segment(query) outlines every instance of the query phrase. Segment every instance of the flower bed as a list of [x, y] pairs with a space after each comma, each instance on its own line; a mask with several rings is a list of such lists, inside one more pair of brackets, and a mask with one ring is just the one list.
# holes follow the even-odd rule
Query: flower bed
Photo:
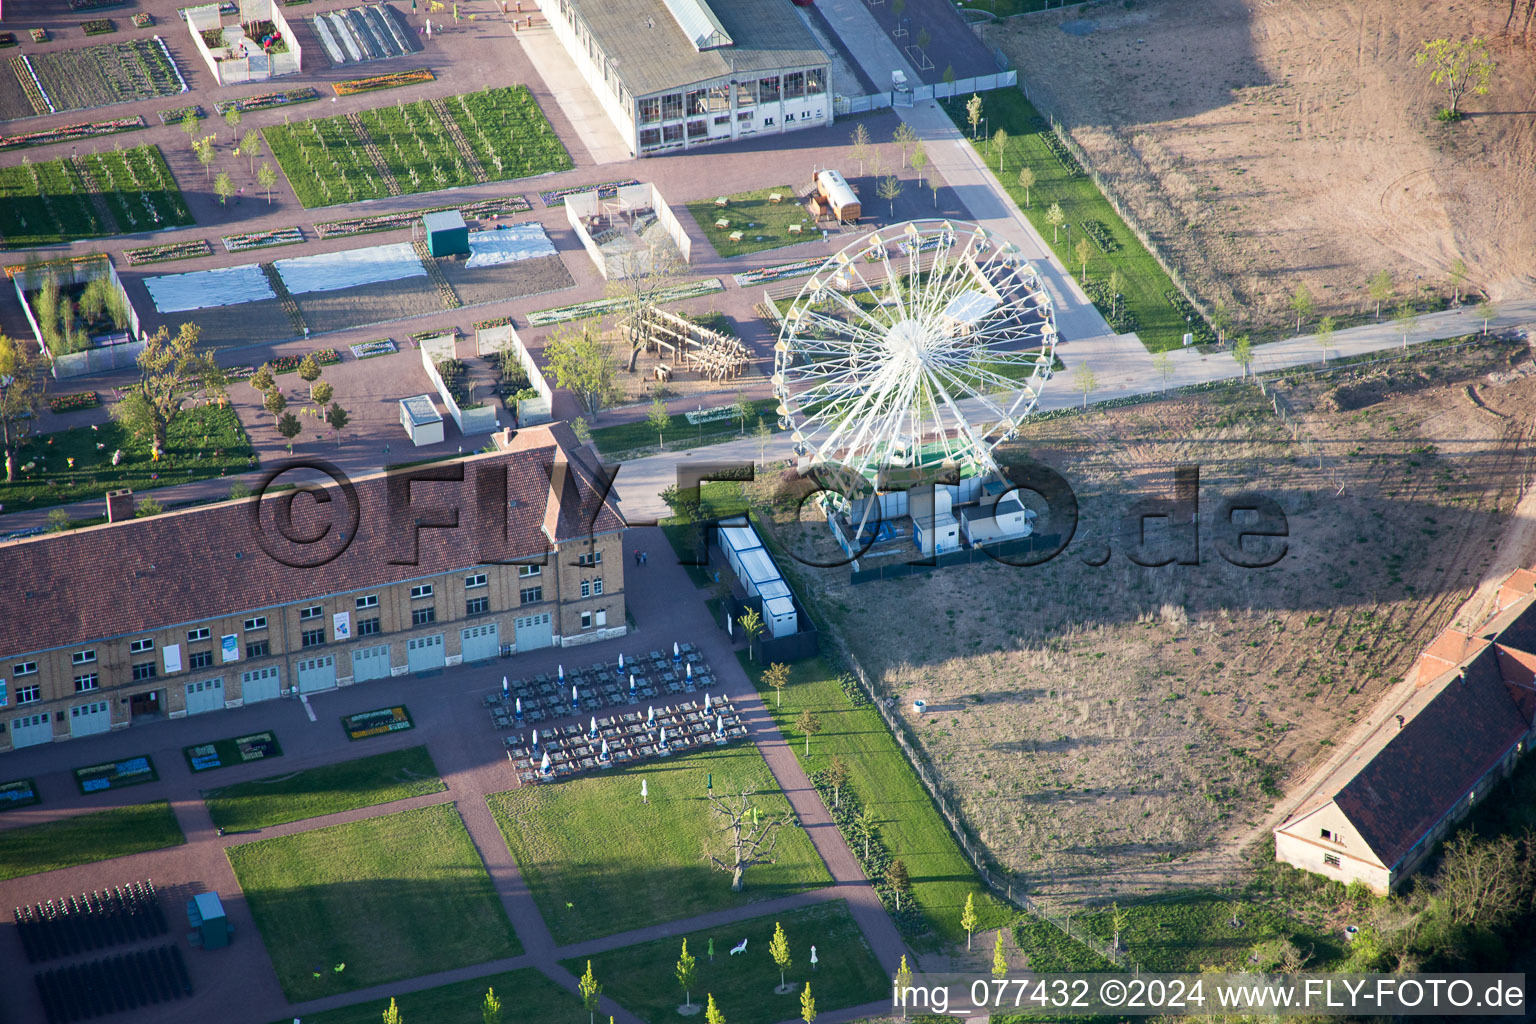
[[76, 11], [101, 10], [121, 6], [126, 0], [68, 0], [68, 5], [71, 10]]
[[56, 395], [49, 398], [49, 409], [55, 413], [63, 413], [88, 409], [97, 407], [100, 403], [99, 396], [96, 391], [85, 392]]
[[772, 267], [735, 274], [733, 278], [737, 284], [745, 287], [768, 283], [809, 275], [826, 262], [824, 258], [816, 257]]
[[734, 405], [723, 405], [701, 410], [689, 411], [684, 413], [685, 420], [691, 425], [697, 425], [729, 419], [737, 416], [737, 411]]
[[601, 198], [610, 198], [616, 195], [618, 188], [639, 184], [637, 179], [625, 179], [625, 180], [605, 182], [595, 185], [584, 185], [540, 192], [540, 198], [546, 207], [563, 206], [568, 196], [596, 190]]
[[332, 87], [338, 96], [344, 96], [418, 84], [434, 81], [436, 76], [430, 69], [419, 69], [391, 73], [333, 83]]
[[398, 352], [398, 347], [392, 339], [384, 338], [361, 343], [354, 344], [350, 346], [355, 359], [362, 360], [395, 353]]
[[44, 93], [57, 111], [82, 109], [170, 96], [187, 91], [186, 84], [163, 41], [158, 36], [147, 39], [132, 39], [40, 53], [30, 57], [30, 64]]
[[443, 337], [451, 337], [457, 339], [459, 335], [459, 329], [456, 325], [449, 328], [422, 331], [413, 333], [408, 336], [411, 341], [418, 345], [423, 341]]
[[1117, 303], [1110, 294], [1107, 282], [1101, 279], [1087, 282], [1083, 287], [1090, 300], [1104, 317], [1114, 331], [1121, 334], [1134, 332], [1139, 329], [1139, 320], [1135, 313], [1130, 310], [1123, 295]]
[[1055, 156], [1062, 167], [1071, 177], [1081, 177], [1084, 173], [1081, 166], [1054, 131], [1046, 128], [1037, 132], [1038, 136], [1046, 147]]
[[86, 36], [91, 36], [109, 34], [116, 31], [116, 24], [110, 19], [93, 19], [82, 22], [81, 27]]
[[[618, 308], [624, 300], [620, 298], [603, 298], [575, 304], [536, 311], [528, 314], [529, 326], [540, 327], [608, 314]], [[679, 302], [725, 290], [722, 281], [714, 278], [684, 284], [658, 293], [652, 300], [657, 304]]]
[[1086, 220], [1080, 223], [1083, 230], [1103, 253], [1110, 254], [1119, 250], [1121, 246], [1103, 223], [1097, 220]]
[[10, 47], [18, 44], [15, 34], [11, 32], [0, 32], [0, 48]]
[[212, 255], [211, 245], [204, 239], [150, 246], [127, 250], [124, 253], [127, 263], [132, 266], [172, 261]]
[[[284, 355], [272, 358], [268, 363], [274, 373], [279, 374], [297, 371], [305, 356], [299, 355]], [[342, 361], [341, 355], [336, 349], [326, 348], [311, 353], [319, 364], [323, 366], [338, 364]]]
[[510, 316], [503, 316], [475, 322], [472, 326], [475, 331], [486, 330], [513, 325], [513, 318]]
[[30, 31], [31, 40], [35, 43], [45, 43], [49, 41], [49, 34], [47, 30], [42, 28], [35, 28]]
[[408, 228], [426, 214], [448, 210], [457, 210], [468, 220], [480, 219], [531, 212], [533, 206], [524, 195], [515, 195], [462, 205], [439, 206], [317, 223], [316, 228], [317, 236], [322, 239]]
[[223, 237], [222, 242], [228, 252], [238, 252], [253, 249], [299, 244], [305, 240], [302, 231], [299, 226], [258, 232], [243, 233]]
[[79, 140], [141, 129], [145, 126], [143, 118], [136, 116], [103, 121], [79, 123], [13, 136], [0, 136], [0, 151], [67, 141]]
[[298, 104], [318, 100], [320, 96], [319, 92], [311, 86], [282, 92], [261, 94], [232, 100], [218, 101], [215, 105], [216, 112], [222, 116], [232, 109], [245, 113], [287, 105]]
[[205, 118], [206, 114], [199, 104], [172, 108], [157, 112], [162, 124], [181, 124], [189, 113], [199, 119]]
[[136, 28], [152, 27], [155, 23], [154, 17], [150, 12], [140, 12], [134, 13], [131, 17], [131, 23]]

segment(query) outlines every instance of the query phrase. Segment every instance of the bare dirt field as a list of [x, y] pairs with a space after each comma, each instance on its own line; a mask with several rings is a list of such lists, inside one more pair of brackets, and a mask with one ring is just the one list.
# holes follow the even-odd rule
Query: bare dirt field
[[[890, 693], [996, 860], [1049, 900], [1077, 901], [1225, 882], [1242, 871], [1241, 848], [1262, 835], [1265, 815], [1413, 665], [1419, 652], [1481, 583], [1532, 471], [1536, 371], [1525, 343], [1493, 342], [1425, 361], [1393, 362], [1282, 384], [1286, 422], [1254, 385], [1044, 421], [1027, 426], [1018, 449], [1062, 472], [1075, 490], [1082, 515], [1072, 546], [1051, 562], [1031, 569], [981, 563], [851, 587], [847, 570], [787, 566], [870, 674]], [[1144, 568], [1131, 562], [1118, 528], [1134, 500], [1171, 491], [1172, 468], [1182, 463], [1200, 466], [1201, 564]], [[1213, 524], [1220, 499], [1241, 491], [1259, 491], [1277, 500], [1289, 519], [1289, 551], [1270, 569], [1239, 569], [1216, 555]], [[824, 524], [781, 514], [774, 531], [793, 549], [824, 559], [835, 552]], [[919, 696], [929, 703], [921, 718], [911, 711]]]
[[[1392, 273], [1401, 299], [1426, 289], [1448, 294], [1447, 271], [1458, 256], [1470, 267], [1469, 283], [1496, 299], [1529, 292], [1536, 278], [1536, 54], [1521, 36], [1518, 12], [1512, 38], [1502, 34], [1510, 0], [1142, 0], [1134, 4], [1107, 3], [1014, 19], [987, 27], [987, 39], [1010, 55], [1033, 101], [1065, 122], [1101, 173], [1205, 298], [1231, 304], [1244, 324], [1270, 334], [1287, 324], [1287, 297], [1303, 282], [1316, 298], [1319, 314], [1367, 310], [1366, 280], [1383, 269]], [[1446, 96], [1412, 60], [1422, 40], [1487, 36], [1498, 63], [1490, 95], [1464, 99], [1465, 120], [1449, 125], [1434, 119]]]

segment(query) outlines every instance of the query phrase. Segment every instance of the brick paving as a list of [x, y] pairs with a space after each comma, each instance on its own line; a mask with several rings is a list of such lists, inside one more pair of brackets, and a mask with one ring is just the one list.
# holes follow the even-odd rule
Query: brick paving
[[[236, 933], [229, 949], [205, 953], [194, 949], [186, 959], [197, 991], [193, 998], [116, 1016], [127, 1024], [176, 1024], [211, 1019], [269, 1021], [532, 965], [574, 992], [575, 980], [556, 961], [835, 899], [845, 901], [879, 961], [892, 970], [907, 948], [735, 657], [731, 640], [712, 623], [702, 601], [658, 529], [637, 529], [627, 535], [625, 557], [640, 549], [659, 557], [627, 573], [627, 598], [638, 629], [623, 639], [566, 650], [551, 648], [420, 678], [403, 676], [308, 696], [314, 723], [300, 700], [284, 699], [211, 715], [147, 724], [84, 740], [23, 749], [5, 756], [5, 778], [36, 777], [46, 803], [4, 815], [0, 829], [64, 818], [89, 810], [159, 799], [169, 799], [189, 842], [182, 846], [0, 882], [0, 906], [15, 906], [136, 879], [154, 878], [177, 936], [182, 903], [196, 891], [219, 890]], [[615, 659], [618, 652], [662, 649], [675, 640], [692, 640], [711, 664], [834, 880], [824, 889], [557, 948], [486, 804], [485, 796], [517, 785], [497, 731], [489, 725], [481, 699], [506, 675], [552, 672], [559, 663]], [[456, 805], [525, 950], [521, 955], [295, 1005], [288, 1005], [223, 850], [230, 846], [447, 801]], [[224, 837], [218, 837], [198, 790], [422, 744], [428, 746], [448, 791]], [[274, 729], [285, 751], [281, 761], [232, 767], [193, 777], [180, 752], [185, 745], [262, 729]], [[155, 783], [87, 796], [79, 794], [69, 772], [76, 766], [144, 753], [152, 754], [161, 778]], [[400, 703], [409, 705], [416, 725], [411, 731], [352, 744], [339, 727], [340, 715]], [[30, 970], [15, 970], [0, 978], [0, 992], [20, 1020], [42, 1019]], [[0, 929], [0, 962], [21, 963], [23, 951], [13, 929]], [[878, 1008], [865, 1007], [824, 1016], [833, 1022], [868, 1015]], [[638, 1019], [605, 1000], [604, 1012], [627, 1024]]]

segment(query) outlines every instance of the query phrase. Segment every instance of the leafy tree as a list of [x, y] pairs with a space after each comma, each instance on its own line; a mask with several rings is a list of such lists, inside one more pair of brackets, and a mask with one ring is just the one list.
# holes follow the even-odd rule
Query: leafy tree
[[961, 926], [967, 933], [967, 946], [968, 950], [972, 948], [972, 935], [979, 921], [974, 904], [974, 892], [967, 894], [966, 902], [960, 920]]
[[246, 381], [257, 392], [264, 393], [272, 389], [275, 385], [275, 376], [270, 363], [263, 363]]
[[587, 326], [566, 325], [551, 336], [544, 351], [546, 363], [553, 372], [557, 385], [572, 392], [593, 419], [618, 396], [615, 364]]
[[579, 416], [570, 422], [570, 426], [578, 441], [583, 445], [591, 444], [592, 438], [592, 434], [590, 426], [585, 418]]
[[276, 418], [281, 416], [287, 407], [287, 401], [279, 388], [274, 387], [265, 394], [262, 407]]
[[840, 756], [834, 756], [825, 773], [826, 782], [834, 789], [834, 807], [840, 806], [840, 792], [848, 783], [851, 773], [850, 766], [846, 759]]
[[664, 450], [664, 432], [671, 423], [671, 419], [664, 400], [658, 396], [652, 400], [647, 413], [647, 422], [658, 434], [659, 444]]
[[997, 979], [1006, 978], [1008, 971], [1008, 965], [1004, 945], [1004, 929], [999, 929], [996, 935], [993, 954], [992, 973], [993, 977]]
[[609, 275], [605, 288], [605, 295], [616, 302], [614, 324], [625, 331], [630, 348], [628, 371], [635, 372], [639, 356], [651, 339], [645, 327], [645, 316], [650, 308], [661, 304], [666, 294], [686, 279], [689, 269], [679, 249], [669, 243], [649, 250], [638, 250], [617, 258], [618, 272]]
[[298, 417], [290, 411], [282, 414], [277, 423], [277, 430], [288, 442], [287, 447], [291, 455], [293, 451], [293, 443], [295, 439], [302, 431], [303, 427]]
[[906, 0], [891, 0], [891, 7], [893, 15], [898, 18], [902, 17], [904, 13], [906, 5]]
[[211, 172], [211, 166], [215, 159], [214, 146], [215, 137], [211, 135], [196, 139], [193, 143], [194, 153], [198, 161], [205, 169], [205, 182], [209, 179]]
[[1497, 306], [1489, 299], [1485, 298], [1479, 302], [1476, 310], [1477, 316], [1483, 320], [1483, 326], [1482, 335], [1487, 336], [1490, 320], [1498, 315]]
[[1398, 307], [1393, 317], [1394, 322], [1402, 336], [1402, 348], [1406, 349], [1408, 334], [1417, 329], [1419, 321], [1416, 309], [1411, 303], [1404, 303]]
[[150, 437], [154, 452], [164, 452], [168, 427], [183, 410], [199, 380], [204, 390], [215, 396], [224, 395], [224, 376], [212, 356], [199, 350], [200, 330], [194, 323], [182, 323], [174, 338], [163, 325], [157, 333], [149, 337], [138, 357], [139, 380], [125, 390], [124, 397], [112, 407], [111, 414], [129, 433]]
[[237, 106], [231, 106], [224, 114], [224, 119], [226, 123], [231, 129], [233, 142], [243, 116]]
[[237, 153], [248, 157], [250, 173], [255, 174], [255, 160], [259, 156], [262, 138], [259, 132], [254, 129], [248, 129], [241, 137]]
[[709, 854], [710, 863], [718, 870], [732, 873], [731, 891], [738, 892], [744, 891], [746, 870], [756, 865], [776, 863], [776, 846], [781, 830], [791, 822], [787, 815], [775, 818], [763, 818], [751, 801], [753, 790], [744, 787], [739, 797], [729, 801], [710, 790], [708, 796], [712, 811], [724, 822], [718, 830], [728, 836], [728, 853], [724, 858]]
[[1376, 321], [1380, 320], [1382, 303], [1392, 296], [1394, 286], [1391, 274], [1386, 270], [1382, 270], [1368, 280], [1367, 287], [1369, 296], [1376, 304]]
[[920, 28], [916, 38], [916, 43], [919, 48], [925, 50], [930, 44], [932, 39], [930, 31], [926, 26]]
[[906, 1018], [906, 998], [901, 995], [902, 991], [910, 988], [912, 980], [912, 972], [908, 965], [905, 952], [901, 956], [900, 963], [895, 978], [895, 987], [903, 1008], [903, 1018]]
[[956, 81], [956, 76], [952, 65], [947, 65], [941, 77], [943, 82], [948, 85], [953, 86]]
[[1215, 305], [1210, 318], [1211, 327], [1215, 330], [1219, 344], [1225, 344], [1226, 336], [1233, 326], [1233, 316], [1231, 310], [1222, 302], [1218, 300]]
[[1009, 140], [1009, 134], [1005, 128], [998, 128], [992, 136], [992, 146], [999, 159], [999, 173], [1003, 171], [1007, 147]]
[[234, 195], [236, 187], [227, 171], [221, 171], [214, 179], [214, 191], [221, 204], [227, 206], [228, 199]]
[[903, 167], [906, 167], [908, 154], [913, 145], [919, 141], [919, 137], [913, 128], [906, 121], [901, 121], [893, 132], [892, 141], [899, 146], [903, 159]]
[[780, 923], [776, 921], [774, 933], [769, 945], [769, 951], [771, 956], [781, 972], [781, 989], [785, 987], [785, 973], [791, 964], [791, 953], [786, 935]]
[[1291, 308], [1297, 315], [1297, 324], [1296, 329], [1299, 334], [1304, 318], [1310, 315], [1314, 307], [1314, 300], [1305, 283], [1300, 283], [1290, 297], [1289, 304]]
[[760, 445], [760, 453], [759, 462], [766, 462], [766, 447], [771, 439], [773, 431], [759, 415], [754, 433]]
[[852, 823], [855, 838], [862, 843], [865, 861], [869, 860], [869, 848], [872, 841], [878, 834], [878, 820], [873, 811], [866, 805], [855, 818]]
[[1242, 368], [1244, 379], [1247, 375], [1249, 367], [1254, 357], [1251, 340], [1248, 334], [1244, 334], [1236, 339], [1232, 348], [1232, 355]]
[[1108, 282], [1108, 286], [1111, 299], [1111, 307], [1112, 315], [1118, 316], [1124, 284], [1123, 276], [1117, 268], [1112, 270]]
[[160, 501], [152, 496], [147, 496], [138, 501], [135, 511], [135, 517], [151, 517], [163, 513], [164, 507]]
[[798, 717], [795, 724], [797, 729], [805, 734], [805, 755], [809, 755], [809, 744], [811, 737], [821, 731], [822, 725], [818, 716], [808, 709], [804, 709]]
[[46, 380], [40, 360], [32, 357], [25, 343], [0, 333], [0, 447], [3, 451], [6, 483], [15, 482], [16, 456], [23, 442], [34, 431], [37, 420], [36, 414], [42, 402]]
[[737, 393], [733, 403], [733, 409], [740, 421], [740, 436], [745, 436], [746, 420], [755, 413], [756, 408], [752, 401], [742, 393]]
[[382, 1012], [382, 1020], [383, 1024], [402, 1024], [403, 1019], [394, 997], [391, 997], [389, 1006]]
[[867, 127], [862, 123], [858, 123], [850, 135], [851, 151], [850, 156], [860, 162], [860, 176], [863, 176], [865, 163], [871, 154], [871, 141]]
[[325, 415], [326, 422], [330, 425], [336, 435], [338, 448], [341, 444], [341, 432], [348, 424], [351, 415], [336, 402], [332, 402], [327, 409]]
[[890, 204], [891, 215], [894, 219], [894, 202], [903, 192], [903, 183], [899, 178], [893, 175], [888, 175], [880, 178], [877, 187], [877, 194], [879, 198], [887, 200]]
[[1083, 408], [1086, 409], [1089, 395], [1097, 386], [1097, 377], [1086, 362], [1078, 370], [1076, 377], [1076, 388], [1083, 393]]
[[193, 142], [199, 129], [199, 120], [196, 113], [189, 109], [180, 122], [179, 127], [182, 132], [188, 137], [189, 142]]
[[972, 97], [968, 100], [965, 107], [967, 120], [970, 126], [973, 140], [975, 140], [983, 114], [983, 102], [979, 94], [973, 93]]
[[1453, 289], [1453, 303], [1460, 304], [1461, 299], [1462, 287], [1467, 279], [1469, 273], [1469, 269], [1463, 258], [1457, 257], [1451, 263], [1448, 273], [1448, 277]]
[[1162, 379], [1163, 385], [1163, 390], [1166, 390], [1168, 378], [1171, 372], [1172, 366], [1172, 356], [1166, 351], [1158, 353], [1153, 359], [1153, 363], [1154, 369], [1158, 372]]
[[760, 613], [754, 608], [749, 608], [737, 618], [737, 622], [742, 628], [746, 636], [749, 647], [749, 659], [751, 656], [751, 645], [764, 630], [764, 624]]
[[258, 184], [266, 191], [269, 204], [271, 203], [271, 190], [276, 181], [276, 173], [269, 162], [263, 161], [256, 174]]
[[325, 406], [330, 404], [334, 393], [334, 388], [328, 381], [320, 380], [313, 383], [310, 390], [311, 398], [318, 406]]
[[309, 353], [304, 356], [297, 368], [297, 373], [300, 378], [307, 383], [312, 383], [320, 378], [322, 369], [314, 353]]
[[811, 993], [811, 984], [807, 982], [801, 992], [801, 1019], [807, 1024], [813, 1024], [817, 1014], [815, 1001]]
[[[762, 682], [774, 689], [776, 696], [776, 706], [782, 706], [782, 690], [789, 682], [789, 667], [785, 664], [776, 662], [769, 665], [762, 673]], [[745, 619], [746, 615], [741, 616]]]
[[907, 867], [901, 859], [897, 858], [890, 861], [885, 870], [884, 879], [895, 895], [897, 912], [900, 911], [902, 897], [910, 891], [910, 878]]
[[1496, 64], [1484, 39], [1474, 36], [1470, 40], [1458, 41], [1440, 38], [1424, 42], [1414, 58], [1416, 67], [1430, 67], [1430, 82], [1446, 89], [1450, 105], [1441, 111], [1442, 118], [1448, 120], [1460, 119], [1459, 103], [1469, 91], [1475, 95], [1486, 95], [1489, 91], [1489, 83]]
[[1031, 190], [1036, 182], [1036, 175], [1031, 166], [1023, 165], [1020, 170], [1017, 177], [1018, 185], [1026, 191], [1026, 201], [1025, 205], [1028, 209], [1031, 204]]
[[488, 988], [482, 1004], [482, 1024], [502, 1024], [502, 1005], [493, 988]]
[[583, 1002], [583, 1006], [589, 1010], [589, 1024], [595, 1020], [595, 1011], [598, 1005], [598, 998], [602, 990], [595, 977], [590, 959], [588, 960], [585, 972], [579, 980], [579, 991]]
[[1082, 278], [1086, 283], [1086, 263], [1091, 256], [1093, 251], [1092, 243], [1085, 237], [1079, 239], [1075, 249], [1077, 257], [1080, 263], [1082, 274]]
[[1118, 902], [1114, 902], [1111, 909], [1111, 919], [1113, 930], [1113, 950], [1118, 953], [1121, 948], [1121, 936], [1128, 918], [1127, 912], [1118, 906]]
[[911, 156], [911, 166], [918, 173], [920, 181], [925, 183], [927, 179], [925, 171], [930, 162], [930, 157], [923, 140], [919, 139], [915, 143]]
[[1046, 215], [1046, 220], [1053, 228], [1053, 245], [1059, 239], [1059, 228], [1065, 221], [1065, 215], [1059, 203], [1053, 202]]
[[675, 976], [680, 986], [685, 992], [685, 1005], [691, 1006], [690, 989], [696, 978], [697, 959], [688, 952], [687, 939], [683, 938], [682, 943], [681, 955], [675, 967]]
[[707, 1002], [705, 1014], [705, 1018], [706, 1024], [726, 1024], [726, 1017], [719, 1009], [711, 992], [707, 997]]
[[252, 493], [250, 487], [241, 481], [236, 481], [230, 485], [228, 493], [229, 500], [238, 500], [249, 497]]
[[1319, 321], [1315, 333], [1315, 339], [1322, 351], [1322, 362], [1326, 366], [1327, 353], [1332, 344], [1335, 331], [1335, 321], [1333, 316], [1324, 316]]

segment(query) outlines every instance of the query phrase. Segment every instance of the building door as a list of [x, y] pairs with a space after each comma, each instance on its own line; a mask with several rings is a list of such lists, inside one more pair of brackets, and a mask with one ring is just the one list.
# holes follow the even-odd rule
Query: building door
[[102, 733], [110, 730], [110, 703], [104, 700], [72, 707], [70, 711], [70, 734], [76, 737]]
[[391, 670], [391, 645], [385, 644], [355, 650], [351, 653], [354, 682], [364, 682], [389, 677]]
[[12, 745], [16, 749], [50, 742], [53, 738], [53, 732], [49, 714], [45, 712], [36, 714], [20, 716], [13, 719], [10, 724]]
[[242, 696], [245, 704], [249, 704], [278, 698], [281, 694], [281, 669], [278, 665], [242, 672]]
[[161, 690], [154, 690], [143, 693], [135, 694], [129, 697], [130, 711], [130, 721], [135, 724], [162, 719], [165, 709]]
[[298, 690], [302, 694], [335, 688], [336, 682], [335, 655], [326, 655], [314, 658], [297, 661]]
[[440, 669], [445, 666], [445, 650], [443, 633], [408, 640], [408, 667], [411, 672], [422, 672]]
[[515, 639], [517, 650], [523, 652], [534, 649], [552, 646], [553, 642], [552, 625], [552, 617], [549, 612], [515, 619]]
[[490, 659], [499, 656], [500, 646], [498, 624], [493, 622], [488, 624], [467, 628], [461, 630], [461, 651], [463, 661], [468, 662]]
[[212, 679], [186, 684], [186, 708], [188, 716], [224, 709], [223, 679], [220, 677]]

